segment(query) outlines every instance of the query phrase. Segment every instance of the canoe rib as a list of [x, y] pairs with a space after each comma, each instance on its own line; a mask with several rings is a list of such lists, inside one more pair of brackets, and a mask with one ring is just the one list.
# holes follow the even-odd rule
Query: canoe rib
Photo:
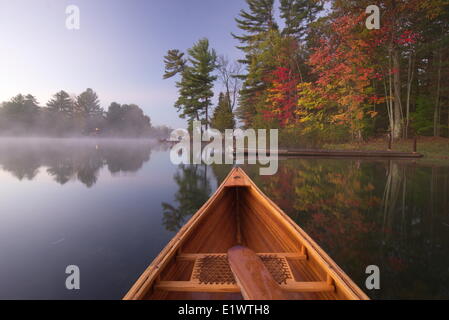
[[[215, 249], [207, 249], [208, 237], [216, 237], [218, 232], [235, 232], [235, 245], [245, 242], [260, 240], [258, 257], [273, 255], [285, 260], [290, 267], [294, 268], [296, 272], [305, 272], [303, 279], [289, 279], [279, 285], [286, 292], [295, 292], [290, 298], [299, 299], [303, 298], [350, 299], [369, 299], [320, 247], [275, 204], [263, 194], [245, 173], [239, 168], [234, 168], [214, 194], [166, 246], [123, 298], [127, 300], [136, 300], [150, 298], [157, 292], [188, 292], [193, 294], [186, 296], [175, 295], [182, 299], [195, 298], [195, 294], [212, 292], [223, 293], [222, 297], [226, 299], [226, 294], [237, 294], [241, 291], [236, 283], [208, 284], [202, 283], [192, 277], [185, 279], [173, 278], [167, 270], [190, 264], [196, 266], [198, 261], [208, 256], [217, 255], [226, 255], [225, 251], [212, 251]], [[264, 217], [257, 217], [257, 223], [264, 225], [270, 221], [276, 221], [276, 226], [270, 232], [279, 232], [281, 227], [285, 232], [286, 239], [275, 239], [281, 244], [285, 242], [282, 247], [285, 252], [270, 253], [273, 245], [264, 248], [262, 244], [268, 240], [262, 238], [268, 234], [252, 233], [252, 239], [248, 238], [248, 229], [254, 221], [255, 215], [260, 214], [262, 209]], [[216, 213], [218, 208], [228, 201], [232, 197], [236, 208], [226, 207], [233, 211], [228, 218], [224, 215], [227, 209], [219, 209], [220, 213]], [[240, 205], [235, 199], [244, 202], [249, 196], [251, 201], [256, 203]], [[158, 299], [164, 299], [165, 295], [157, 294], [153, 298]], [[191, 245], [191, 241], [197, 237], [196, 242], [203, 245]], [[235, 221], [234, 229], [228, 229], [231, 221]], [[302, 297], [302, 293], [309, 293], [312, 295]], [[242, 225], [243, 217], [246, 222]], [[245, 212], [238, 212], [239, 208]]]

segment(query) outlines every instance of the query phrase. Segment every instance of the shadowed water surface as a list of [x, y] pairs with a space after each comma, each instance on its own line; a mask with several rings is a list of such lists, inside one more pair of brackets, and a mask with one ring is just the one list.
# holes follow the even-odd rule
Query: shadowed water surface
[[[151, 142], [131, 140], [1, 140], [0, 145], [0, 284], [0, 298], [120, 299], [145, 268], [188, 219], [209, 197], [230, 170], [231, 166], [176, 166], [171, 164], [167, 149]], [[373, 298], [393, 299], [398, 298], [449, 298], [449, 166], [429, 166], [412, 162], [320, 159], [285, 159], [280, 162], [278, 175], [259, 177], [259, 167], [245, 165], [245, 170], [264, 191], [321, 245], [338, 264], [364, 289], [367, 265], [378, 265], [381, 271], [381, 291], [364, 291]], [[81, 271], [81, 290], [69, 291], [65, 287], [67, 265], [78, 265]]]

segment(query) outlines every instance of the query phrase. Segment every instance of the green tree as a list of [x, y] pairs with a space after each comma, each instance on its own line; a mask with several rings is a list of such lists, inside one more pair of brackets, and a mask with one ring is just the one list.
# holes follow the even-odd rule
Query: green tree
[[56, 93], [53, 97], [47, 104], [47, 106], [51, 111], [64, 113], [65, 115], [70, 116], [73, 114], [74, 108], [74, 102], [68, 93], [62, 90], [60, 92]]
[[188, 50], [188, 57], [187, 61], [183, 60], [183, 54], [177, 50], [170, 50], [164, 60], [165, 64], [165, 71], [164, 78], [170, 78], [180, 73], [181, 78], [176, 84], [179, 94], [175, 107], [177, 108], [181, 118], [187, 118], [190, 126], [194, 120], [200, 120], [207, 128], [209, 124], [209, 109], [213, 95], [213, 84], [217, 77], [213, 74], [217, 66], [217, 56], [215, 50], [210, 48], [208, 39], [204, 38], [195, 43], [193, 47]]
[[280, 0], [280, 17], [285, 21], [285, 26], [282, 32], [285, 35], [294, 36], [299, 39], [303, 39], [306, 31], [310, 23], [314, 21], [317, 15], [323, 8], [321, 1], [307, 0]]
[[240, 42], [240, 46], [236, 46], [246, 55], [244, 59], [240, 60], [246, 67], [246, 73], [238, 76], [244, 81], [240, 93], [239, 106], [236, 113], [243, 122], [246, 127], [251, 126], [253, 122], [256, 111], [256, 105], [261, 101], [265, 100], [264, 95], [264, 90], [268, 87], [263, 78], [265, 66], [261, 64], [258, 58], [261, 52], [260, 45], [272, 34], [278, 32], [278, 26], [274, 17], [274, 0], [245, 0], [248, 6], [248, 10], [241, 10], [238, 18], [235, 19], [239, 28], [243, 31], [242, 35], [231, 34]]
[[274, 17], [274, 0], [246, 0], [249, 10], [241, 10], [238, 18], [235, 19], [237, 25], [244, 33], [241, 35], [232, 34], [233, 37], [238, 40], [242, 45], [237, 47], [242, 50], [246, 55], [245, 60], [241, 60], [242, 63], [246, 64], [250, 63], [253, 51], [258, 42], [263, 40], [266, 32], [279, 29]]
[[106, 114], [107, 129], [109, 134], [118, 136], [133, 137], [140, 137], [150, 132], [151, 128], [151, 122], [149, 117], [145, 115], [142, 109], [138, 106], [134, 104], [128, 104], [121, 105], [115, 102], [112, 102]]
[[174, 50], [168, 50], [168, 52], [166, 56], [164, 56], [165, 70], [165, 72], [163, 78], [166, 79], [170, 78], [178, 74], [183, 72], [186, 65], [186, 60], [182, 58], [184, 57], [184, 53], [177, 49], [172, 49]]
[[31, 133], [38, 116], [40, 108], [36, 99], [33, 95], [29, 94], [25, 96], [20, 93], [9, 101], [3, 103], [2, 114], [3, 121], [2, 128], [7, 131], [11, 134], [18, 134]]
[[103, 110], [100, 105], [100, 100], [99, 102], [98, 95], [91, 89], [89, 88], [87, 89], [77, 97], [76, 105], [79, 111], [85, 115], [87, 117], [92, 117], [99, 116], [103, 115]]
[[432, 101], [428, 96], [424, 95], [425, 96], [419, 96], [416, 100], [416, 111], [411, 113], [412, 127], [418, 135], [432, 135], [434, 132], [434, 113]]
[[216, 107], [211, 120], [211, 126], [215, 129], [219, 130], [223, 133], [225, 129], [234, 129], [235, 125], [234, 117], [231, 108], [229, 104], [230, 99], [224, 93], [220, 93], [217, 107]]
[[89, 134], [93, 132], [97, 132], [103, 125], [104, 119], [103, 117], [104, 111], [101, 107], [97, 94], [91, 89], [89, 88], [77, 97], [75, 106], [76, 108], [76, 119], [78, 124], [85, 133]]
[[207, 130], [209, 123], [209, 108], [211, 105], [211, 100], [213, 96], [213, 90], [212, 92], [214, 81], [218, 78], [213, 73], [217, 67], [216, 60], [217, 62], [217, 56], [215, 50], [210, 48], [208, 39], [205, 38], [198, 41], [192, 48], [188, 50], [189, 56], [189, 61], [191, 64], [189, 79], [193, 86], [192, 88], [199, 103], [199, 109], [202, 114], [204, 114], [205, 119], [204, 123]]

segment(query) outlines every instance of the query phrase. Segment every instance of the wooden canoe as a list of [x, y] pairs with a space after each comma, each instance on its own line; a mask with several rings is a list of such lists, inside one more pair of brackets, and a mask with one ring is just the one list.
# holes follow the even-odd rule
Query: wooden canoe
[[128, 300], [154, 299], [159, 300], [242, 299], [268, 300], [273, 299], [350, 300], [369, 299], [366, 295], [311, 238], [284, 213], [281, 209], [262, 193], [241, 168], [234, 168], [214, 194], [167, 245], [135, 283], [123, 299]]

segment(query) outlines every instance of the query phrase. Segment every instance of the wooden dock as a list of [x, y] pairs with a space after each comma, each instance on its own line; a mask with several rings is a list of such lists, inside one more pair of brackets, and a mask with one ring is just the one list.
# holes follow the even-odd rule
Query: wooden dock
[[[403, 159], [419, 159], [424, 157], [424, 155], [417, 152], [403, 152], [388, 150], [333, 150], [311, 149], [280, 149], [276, 152], [279, 156], [292, 157], [312, 157], [316, 158], [320, 157], [333, 158], [371, 158], [384, 159], [388, 158]], [[256, 155], [260, 152], [256, 149], [245, 149], [242, 151], [238, 150], [234, 150], [234, 154], [242, 153], [247, 156]], [[164, 143], [173, 145], [180, 142], [166, 140]], [[269, 155], [271, 151], [267, 150], [261, 150], [260, 153]], [[202, 142], [202, 147], [208, 144], [207, 142]], [[416, 141], [414, 148], [416, 151]]]
[[[423, 155], [419, 153], [409, 152], [387, 151], [374, 151], [333, 150], [305, 149], [279, 149], [277, 153], [280, 156], [320, 157], [345, 158], [387, 158], [410, 159], [418, 159], [423, 157]], [[246, 155], [256, 155], [260, 152], [256, 150], [246, 149], [242, 152]], [[264, 150], [260, 153], [265, 154], [270, 154], [269, 150]]]

